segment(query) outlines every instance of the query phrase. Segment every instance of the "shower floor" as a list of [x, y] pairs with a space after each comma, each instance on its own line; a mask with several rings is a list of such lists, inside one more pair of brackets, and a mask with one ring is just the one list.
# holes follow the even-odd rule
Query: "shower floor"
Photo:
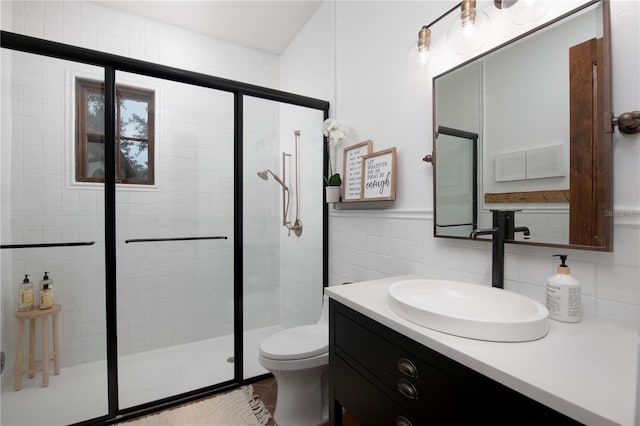
[[[120, 407], [125, 408], [233, 379], [233, 364], [226, 361], [233, 355], [233, 335], [232, 335], [125, 356], [119, 359], [119, 393]], [[36, 375], [34, 379], [23, 378], [23, 388], [17, 392], [13, 389], [13, 380], [0, 393], [0, 422], [3, 426], [16, 425], [63, 425], [101, 416], [107, 413], [106, 361], [102, 361], [63, 368], [60, 375], [50, 377], [49, 387], [41, 387], [41, 375]], [[262, 339], [283, 328], [279, 326], [274, 326], [244, 332], [244, 375], [248, 378], [267, 373], [258, 363], [259, 346]]]

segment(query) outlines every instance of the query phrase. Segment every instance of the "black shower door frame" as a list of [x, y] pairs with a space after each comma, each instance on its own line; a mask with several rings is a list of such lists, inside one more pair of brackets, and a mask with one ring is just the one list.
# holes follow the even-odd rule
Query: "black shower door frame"
[[[125, 409], [120, 409], [118, 399], [117, 313], [116, 292], [116, 156], [115, 149], [105, 149], [105, 181], [104, 185], [105, 203], [105, 225], [106, 341], [108, 406], [108, 415], [83, 421], [78, 425], [109, 424], [146, 414], [214, 394], [255, 380], [243, 378], [243, 191], [242, 183], [243, 171], [243, 101], [245, 96], [269, 100], [323, 111], [323, 119], [328, 119], [330, 102], [291, 93], [158, 64], [5, 31], [0, 31], [0, 47], [7, 49], [96, 66], [104, 69], [105, 101], [105, 142], [109, 141], [115, 148], [116, 130], [115, 88], [116, 72], [126, 72], [233, 93], [234, 97], [234, 355], [234, 380]], [[323, 287], [328, 286], [328, 206], [323, 198]], [[323, 175], [328, 173], [327, 151], [323, 149]]]

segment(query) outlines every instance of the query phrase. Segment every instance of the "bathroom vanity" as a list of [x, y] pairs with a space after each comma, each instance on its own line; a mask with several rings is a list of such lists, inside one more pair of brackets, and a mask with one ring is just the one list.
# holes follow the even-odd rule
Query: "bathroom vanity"
[[340, 424], [342, 407], [363, 425], [474, 424], [633, 424], [636, 392], [636, 333], [632, 327], [596, 319], [587, 319], [578, 324], [566, 324], [552, 321], [548, 335], [536, 341], [514, 343], [492, 342], [456, 337], [413, 324], [394, 314], [387, 305], [388, 287], [394, 282], [418, 277], [404, 276], [328, 288], [324, 291], [330, 296], [330, 424]]

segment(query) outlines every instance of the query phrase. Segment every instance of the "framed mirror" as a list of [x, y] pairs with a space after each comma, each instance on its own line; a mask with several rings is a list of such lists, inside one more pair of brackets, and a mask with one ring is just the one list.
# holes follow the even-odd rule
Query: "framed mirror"
[[[611, 132], [610, 65], [609, 5], [607, 1], [592, 1], [435, 77], [433, 81], [434, 147], [434, 233], [436, 237], [467, 238], [473, 229], [491, 228], [493, 209], [516, 210], [516, 226], [527, 226], [532, 233], [526, 241], [521, 234], [513, 243], [612, 251], [612, 163]], [[448, 132], [437, 131], [444, 128], [453, 129], [463, 135], [475, 135], [476, 157], [470, 154], [470, 146]]]

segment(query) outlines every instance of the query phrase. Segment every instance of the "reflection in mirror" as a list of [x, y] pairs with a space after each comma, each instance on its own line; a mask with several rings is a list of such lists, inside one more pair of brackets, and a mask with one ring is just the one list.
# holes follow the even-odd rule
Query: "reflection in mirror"
[[[603, 122], [604, 113], [610, 111], [608, 71], [608, 6], [602, 2], [592, 2], [555, 21], [452, 70], [434, 78], [434, 128], [441, 126], [477, 134], [478, 151], [477, 202], [466, 206], [467, 214], [477, 208], [477, 221], [472, 229], [491, 227], [491, 209], [520, 210], [517, 226], [527, 226], [531, 231], [530, 244], [611, 250], [610, 220], [604, 213], [611, 205], [611, 134], [605, 134]], [[435, 159], [435, 235], [466, 238], [470, 227], [450, 225], [467, 223], [452, 215], [451, 199], [460, 201], [457, 183], [468, 174], [470, 165], [460, 165], [464, 159], [449, 155], [455, 150], [437, 131], [434, 147]], [[584, 51], [594, 52], [594, 58], [585, 56]]]
[[436, 234], [452, 235], [467, 237], [477, 226], [477, 134], [447, 127], [439, 126], [436, 136], [436, 146], [438, 157], [448, 167], [436, 168], [435, 182], [440, 221], [436, 224]]

